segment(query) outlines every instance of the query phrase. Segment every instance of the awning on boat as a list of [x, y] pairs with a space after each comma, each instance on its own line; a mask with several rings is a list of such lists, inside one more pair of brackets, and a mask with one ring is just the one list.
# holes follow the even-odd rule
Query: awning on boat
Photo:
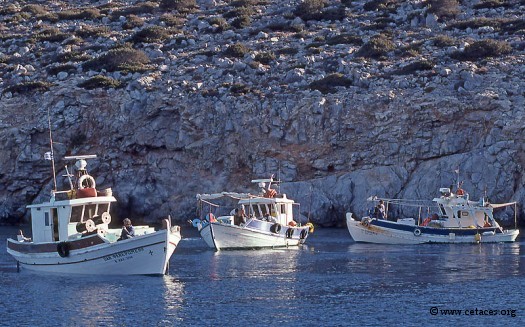
[[498, 208], [514, 205], [518, 202], [511, 202], [509, 203], [493, 204], [489, 204], [490, 207], [494, 208]]
[[224, 197], [228, 197], [238, 199], [243, 199], [252, 197], [254, 196], [248, 193], [225, 192], [220, 192], [222, 193], [206, 194], [197, 194], [197, 196], [196, 196], [198, 200], [210, 200], [219, 199]]

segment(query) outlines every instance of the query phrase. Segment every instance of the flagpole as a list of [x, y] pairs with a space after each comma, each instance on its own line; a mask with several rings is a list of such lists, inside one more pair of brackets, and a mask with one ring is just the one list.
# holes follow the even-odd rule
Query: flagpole
[[50, 111], [48, 107], [48, 116], [49, 136], [50, 142], [51, 154], [52, 170], [53, 174], [53, 178], [54, 186], [53, 193], [57, 190], [56, 175], [54, 157], [53, 147], [52, 134], [50, 116]]

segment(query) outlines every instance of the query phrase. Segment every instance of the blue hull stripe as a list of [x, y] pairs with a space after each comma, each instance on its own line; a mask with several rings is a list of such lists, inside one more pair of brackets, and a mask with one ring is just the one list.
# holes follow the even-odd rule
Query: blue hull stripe
[[370, 225], [375, 226], [382, 227], [390, 229], [406, 231], [413, 232], [418, 228], [422, 233], [430, 235], [449, 235], [449, 233], [453, 233], [458, 236], [467, 236], [474, 235], [478, 233], [489, 232], [493, 232], [496, 234], [501, 233], [500, 229], [495, 227], [483, 228], [439, 228], [429, 227], [410, 225], [406, 225], [384, 220], [375, 220], [375, 219], [370, 222]]

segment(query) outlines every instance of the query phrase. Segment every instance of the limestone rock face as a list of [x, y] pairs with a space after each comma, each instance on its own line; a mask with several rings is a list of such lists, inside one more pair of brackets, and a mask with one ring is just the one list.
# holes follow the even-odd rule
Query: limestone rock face
[[[429, 11], [424, 2], [404, 3], [393, 9], [365, 10], [367, 1], [353, 1], [348, 5], [329, 0], [325, 10], [343, 10], [345, 18], [311, 20], [293, 16], [300, 1], [258, 1], [250, 27], [230, 27], [222, 34], [217, 17], [234, 9], [228, 1], [197, 1], [198, 8], [182, 17], [178, 32], [163, 40], [135, 43], [133, 48], [143, 50], [151, 60], [149, 69], [131, 72], [88, 69], [79, 61], [53, 62], [57, 55], [71, 52], [96, 58], [115, 46], [121, 37], [130, 37], [138, 30], [122, 29], [125, 13], [112, 6], [109, 11], [99, 2], [102, 18], [85, 21], [42, 21], [30, 16], [17, 24], [17, 34], [0, 38], [0, 181], [0, 220], [28, 219], [27, 204], [47, 199], [53, 184], [50, 162], [42, 159], [49, 149], [49, 116], [54, 143], [58, 185], [67, 186], [64, 156], [78, 154], [98, 154], [89, 167], [99, 188], [111, 187], [118, 201], [114, 214], [150, 223], [170, 215], [181, 223], [195, 217], [197, 193], [255, 190], [249, 180], [273, 175], [281, 180], [280, 191], [297, 202], [301, 219], [328, 226], [343, 225], [346, 211], [362, 217], [373, 204], [365, 200], [371, 196], [395, 198], [428, 199], [438, 196], [439, 187], [449, 187], [459, 177], [472, 200], [486, 195], [493, 202], [517, 201], [525, 204], [524, 174], [525, 34], [495, 29], [463, 29]], [[508, 40], [512, 45], [511, 53], [469, 61], [455, 59], [452, 54], [481, 39]], [[458, 20], [467, 21], [482, 17], [493, 19], [524, 19], [524, 11], [515, 4], [492, 10], [480, 8], [467, 1]], [[394, 49], [375, 59], [356, 55], [362, 46], [382, 32], [393, 41]], [[84, 31], [82, 42], [72, 37], [25, 42], [44, 27], [73, 32]], [[80, 84], [98, 74], [122, 82], [122, 87], [84, 88]], [[16, 3], [0, 12], [0, 31], [7, 31], [11, 21], [4, 18], [24, 10]], [[160, 7], [148, 14], [135, 13], [150, 25], [165, 26]], [[226, 56], [227, 47], [240, 42], [250, 49], [244, 56]], [[113, 34], [91, 37], [86, 29], [108, 25]], [[28, 90], [19, 87], [36, 81], [49, 83], [44, 89]], [[503, 211], [501, 217], [509, 224], [514, 222], [513, 212]], [[61, 11], [54, 1], [46, 10]], [[410, 67], [421, 67], [428, 59], [431, 69]], [[520, 207], [518, 217], [522, 221], [525, 213]], [[363, 41], [344, 41], [353, 36]], [[446, 38], [452, 44], [440, 45]]]

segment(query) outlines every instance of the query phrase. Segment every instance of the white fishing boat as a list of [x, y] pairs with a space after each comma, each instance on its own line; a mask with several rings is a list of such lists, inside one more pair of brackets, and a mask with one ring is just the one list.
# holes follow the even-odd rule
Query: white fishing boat
[[[293, 206], [297, 204], [292, 200], [287, 198], [285, 194], [280, 194], [272, 187], [273, 178], [253, 180], [251, 182], [258, 183], [262, 190], [261, 194], [223, 192], [214, 194], [197, 194], [199, 206], [200, 217], [192, 221], [193, 226], [197, 228], [207, 245], [215, 250], [228, 249], [245, 249], [272, 248], [297, 246], [304, 243], [308, 236], [314, 229], [311, 223], [302, 225], [295, 220]], [[220, 214], [222, 207], [213, 201], [217, 202], [226, 198], [233, 199], [236, 203], [236, 209], [226, 211], [225, 215]]]
[[[179, 226], [171, 226], [170, 218], [163, 220], [163, 228], [157, 231], [151, 226], [135, 226], [135, 236], [118, 242], [122, 229], [108, 228], [111, 221], [110, 206], [117, 201], [109, 188], [101, 191], [96, 189], [95, 178], [88, 174], [86, 159], [93, 159], [96, 155], [65, 157], [66, 160], [76, 160], [76, 175], [71, 175], [65, 166], [70, 189], [57, 192], [56, 182], [49, 201], [27, 206], [31, 211], [32, 235], [31, 239], [23, 237], [7, 240], [7, 252], [12, 255], [17, 262], [19, 268], [39, 272], [69, 274], [123, 275], [161, 275], [166, 273], [170, 259], [181, 238]], [[48, 159], [52, 159], [52, 154], [48, 153]]]
[[[432, 199], [433, 205], [426, 207], [427, 217], [420, 216], [425, 206], [422, 201], [415, 201], [372, 197], [367, 200], [378, 202], [382, 200], [387, 208], [392, 206], [406, 206], [418, 209], [418, 217], [403, 217], [396, 219], [389, 217], [387, 209], [386, 219], [381, 219], [372, 214], [364, 217], [359, 221], [353, 218], [353, 213], [346, 213], [347, 227], [353, 239], [357, 242], [392, 244], [448, 243], [481, 243], [514, 242], [520, 231], [516, 228], [508, 230], [502, 228], [495, 219], [493, 213], [494, 209], [503, 207], [514, 206], [514, 214], [515, 226], [517, 226], [517, 219], [516, 202], [497, 204], [489, 203], [483, 198], [478, 201], [471, 201], [468, 194], [460, 188], [454, 193], [448, 188], [440, 188], [440, 197]], [[431, 214], [431, 207], [435, 212]]]

